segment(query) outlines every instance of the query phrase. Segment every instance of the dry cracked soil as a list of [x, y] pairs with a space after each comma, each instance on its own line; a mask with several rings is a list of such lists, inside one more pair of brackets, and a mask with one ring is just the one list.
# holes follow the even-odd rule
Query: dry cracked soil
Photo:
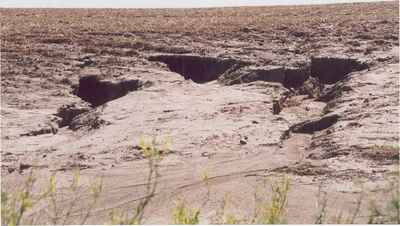
[[[226, 212], [248, 220], [254, 213], [255, 195], [259, 187], [267, 187], [284, 174], [289, 178], [290, 186], [286, 216], [288, 223], [315, 223], [318, 216], [322, 194], [327, 200], [326, 221], [330, 222], [341, 213], [345, 215], [360, 210], [353, 222], [362, 224], [368, 221], [369, 199], [375, 199], [382, 203], [390, 198], [386, 189], [390, 174], [398, 179], [399, 157], [399, 1], [389, 2], [326, 5], [164, 10], [158, 9], [0, 9], [1, 35], [1, 186], [3, 191], [14, 191], [32, 170], [38, 180], [33, 190], [38, 193], [46, 186], [51, 175], [56, 175], [58, 197], [56, 203], [62, 209], [70, 205], [73, 198], [66, 190], [72, 179], [74, 169], [80, 169], [82, 187], [78, 202], [65, 224], [80, 224], [85, 209], [93, 208], [85, 223], [100, 224], [109, 222], [110, 211], [130, 212], [146, 195], [148, 165], [139, 144], [141, 139], [156, 140], [154, 145], [162, 151], [163, 157], [158, 166], [159, 173], [157, 190], [145, 210], [143, 224], [165, 224], [170, 222], [176, 200], [185, 200], [191, 207], [200, 209], [200, 224], [218, 223], [218, 212], [223, 204]], [[49, 212], [49, 203], [44, 202], [29, 211], [23, 223], [62, 223]], [[102, 177], [103, 189], [96, 205], [90, 206], [89, 184], [98, 177]], [[358, 202], [361, 194], [368, 194], [368, 198]]]

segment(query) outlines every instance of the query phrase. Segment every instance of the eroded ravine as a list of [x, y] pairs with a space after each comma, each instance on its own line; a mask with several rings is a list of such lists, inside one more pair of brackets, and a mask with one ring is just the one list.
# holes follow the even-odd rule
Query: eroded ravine
[[[347, 86], [354, 87], [349, 83], [353, 78], [347, 77], [348, 73], [360, 69], [345, 65], [346, 73], [338, 76], [328, 93], [336, 93], [325, 103], [318, 101], [318, 88], [324, 89], [324, 84], [317, 83], [306, 92], [301, 92], [310, 77], [304, 69], [292, 70], [284, 67], [262, 68], [243, 67], [230, 70], [233, 64], [223, 69], [213, 69], [211, 74], [203, 70], [201, 75], [211, 79], [200, 79], [194, 82], [217, 80], [216, 71], [225, 78], [235, 77], [235, 82], [225, 86], [215, 83], [197, 84], [187, 80], [196, 80], [195, 76], [186, 74], [198, 69], [190, 69], [190, 65], [185, 67], [183, 79], [178, 74], [162, 72], [157, 73], [149, 72], [148, 78], [157, 81], [162, 77], [162, 82], [138, 91], [139, 81], [122, 83], [102, 82], [97, 80], [88, 88], [84, 78], [80, 81], [76, 94], [95, 107], [73, 106], [71, 110], [60, 110], [58, 115], [62, 116], [58, 136], [65, 136], [65, 130], [61, 128], [66, 125], [75, 130], [82, 127], [74, 125], [91, 125], [92, 131], [78, 140], [63, 140], [69, 145], [57, 146], [56, 153], [59, 157], [48, 154], [50, 161], [59, 162], [60, 166], [47, 164], [55, 170], [68, 169], [63, 158], [71, 154], [71, 147], [77, 148], [75, 153], [84, 152], [84, 156], [74, 160], [74, 165], [89, 166], [82, 174], [86, 177], [98, 173], [97, 168], [107, 169], [106, 190], [107, 195], [102, 202], [104, 208], [94, 211], [93, 222], [105, 218], [109, 209], [132, 206], [139, 200], [146, 184], [139, 182], [145, 179], [146, 171], [145, 161], [134, 157], [141, 151], [132, 149], [136, 141], [132, 138], [154, 134], [173, 137], [172, 154], [167, 155], [161, 167], [162, 174], [160, 189], [154, 203], [169, 203], [183, 195], [190, 199], [204, 196], [204, 185], [201, 181], [201, 174], [205, 171], [209, 172], [211, 186], [216, 190], [229, 191], [235, 186], [235, 197], [251, 196], [251, 192], [240, 194], [246, 187], [258, 183], [256, 179], [283, 172], [297, 176], [304, 173], [309, 177], [318, 177], [332, 173], [332, 167], [324, 171], [319, 168], [324, 162], [311, 162], [310, 148], [320, 134], [324, 134], [341, 119], [337, 114], [323, 115], [326, 105], [335, 101], [351, 89], [343, 90], [339, 93], [335, 90]], [[273, 98], [284, 99], [281, 112], [277, 115], [273, 115]], [[327, 63], [319, 59], [318, 64], [329, 64], [333, 68], [342, 68], [343, 61], [338, 60], [339, 66], [334, 64], [335, 60], [329, 58]], [[205, 211], [215, 209], [217, 204], [211, 201], [204, 207]], [[324, 80], [312, 68], [319, 67], [311, 65], [311, 76]], [[95, 157], [100, 164], [89, 165], [90, 156]], [[300, 179], [294, 182], [295, 192], [304, 181]], [[149, 216], [149, 222], [164, 222], [153, 217]], [[224, 192], [219, 192], [214, 199], [220, 201]], [[158, 213], [164, 216], [169, 211], [167, 207]], [[113, 183], [114, 179], [110, 175], [118, 176], [118, 186]], [[93, 127], [100, 119], [107, 123]], [[123, 154], [118, 151], [126, 148], [131, 151]], [[133, 167], [129, 161], [141, 162]], [[133, 187], [138, 195], [132, 196]], [[314, 171], [304, 171], [306, 166]], [[363, 76], [363, 72], [353, 76]], [[95, 119], [85, 119], [95, 115]], [[24, 142], [31, 142], [28, 137]], [[278, 97], [287, 95], [287, 98]]]

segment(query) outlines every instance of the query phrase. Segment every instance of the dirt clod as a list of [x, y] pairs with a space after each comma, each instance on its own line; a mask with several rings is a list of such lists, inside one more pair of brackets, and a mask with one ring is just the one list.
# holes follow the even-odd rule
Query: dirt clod
[[272, 110], [274, 115], [278, 115], [282, 110], [281, 105], [279, 100], [273, 100], [273, 106]]
[[91, 109], [89, 105], [87, 103], [83, 102], [79, 102], [77, 103], [73, 103], [64, 105], [58, 109], [57, 113], [55, 115], [61, 118], [61, 119], [58, 123], [59, 127], [62, 127], [70, 125], [74, 118], [79, 115], [83, 113], [87, 112]]
[[46, 134], [51, 134], [49, 133], [56, 134], [58, 132], [58, 128], [51, 123], [48, 123], [45, 127], [30, 131], [31, 132], [21, 134], [21, 136], [36, 136]]
[[33, 165], [24, 163], [20, 163], [19, 168], [19, 173], [21, 173], [25, 170], [30, 168], [34, 166]]
[[74, 118], [73, 119], [69, 125], [69, 129], [73, 130], [74, 131], [81, 129], [91, 130], [94, 129], [98, 129], [103, 125], [109, 124], [99, 116], [102, 114], [100, 109], [94, 109], [90, 111], [82, 114], [81, 114]]
[[297, 124], [293, 125], [290, 129], [293, 133], [314, 133], [314, 132], [323, 130], [331, 126], [337, 122], [339, 120], [340, 116], [336, 114], [331, 114], [333, 115], [328, 115], [318, 119], [310, 120]]
[[296, 163], [295, 165], [280, 167], [273, 170], [275, 172], [290, 174], [293, 174], [303, 176], [315, 176], [324, 175], [329, 173], [333, 171], [326, 165], [318, 166], [320, 165], [313, 165], [313, 164], [309, 162], [305, 162], [303, 163]]

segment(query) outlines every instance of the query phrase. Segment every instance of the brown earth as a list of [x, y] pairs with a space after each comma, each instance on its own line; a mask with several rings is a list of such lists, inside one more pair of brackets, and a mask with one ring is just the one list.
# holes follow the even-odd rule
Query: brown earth
[[[254, 208], [254, 191], [267, 180], [267, 184], [282, 174], [287, 174], [291, 182], [287, 214], [288, 223], [314, 223], [318, 210], [316, 206], [321, 187], [328, 196], [328, 220], [343, 212], [351, 212], [357, 204], [357, 198], [365, 191], [377, 199], [386, 200], [390, 198], [384, 188], [389, 174], [399, 170], [399, 42], [398, 1], [390, 2], [330, 5], [169, 10], [97, 9], [0, 9], [1, 33], [1, 161], [2, 191], [11, 191], [33, 168], [38, 178], [37, 191], [44, 187], [50, 175], [56, 173], [60, 194], [71, 180], [73, 169], [81, 169], [82, 183], [86, 185], [99, 176], [103, 177], [104, 190], [87, 223], [96, 224], [107, 223], [112, 210], [129, 210], [143, 198], [146, 185], [147, 163], [138, 147], [140, 137], [168, 142], [168, 152], [160, 164], [159, 186], [145, 213], [144, 223], [170, 223], [174, 201], [184, 198], [190, 205], [201, 210], [201, 223], [213, 223], [226, 194], [230, 195], [232, 202], [226, 210], [244, 218], [249, 218]], [[90, 198], [84, 191], [79, 205], [67, 223], [79, 223], [81, 210], [87, 208]], [[33, 216], [36, 223], [49, 223], [49, 216], [40, 213], [47, 207], [41, 206], [32, 210], [26, 222]], [[365, 200], [355, 222], [366, 222], [368, 218], [368, 204]], [[210, 179], [207, 187], [201, 178], [206, 171]], [[58, 201], [67, 207], [71, 198], [65, 197]]]

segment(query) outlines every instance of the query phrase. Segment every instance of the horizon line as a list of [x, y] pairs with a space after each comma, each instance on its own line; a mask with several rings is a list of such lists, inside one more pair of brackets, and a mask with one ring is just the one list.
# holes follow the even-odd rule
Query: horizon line
[[397, 2], [400, 0], [351, 0], [345, 1], [347, 0], [340, 2], [323, 2], [311, 3], [309, 2], [287, 3], [279, 4], [281, 3], [273, 4], [275, 3], [269, 4], [257, 4], [245, 5], [211, 6], [185, 7], [128, 7], [102, 7], [90, 6], [92, 7], [78, 6], [63, 6], [59, 7], [55, 6], [48, 7], [48, 6], [2, 6], [0, 4], [0, 9], [203, 9], [224, 8], [228, 8], [251, 7], [265, 7], [288, 6], [304, 6], [311, 5], [309, 6], [316, 5], [329, 5], [352, 4], [374, 3], [387, 2]]

